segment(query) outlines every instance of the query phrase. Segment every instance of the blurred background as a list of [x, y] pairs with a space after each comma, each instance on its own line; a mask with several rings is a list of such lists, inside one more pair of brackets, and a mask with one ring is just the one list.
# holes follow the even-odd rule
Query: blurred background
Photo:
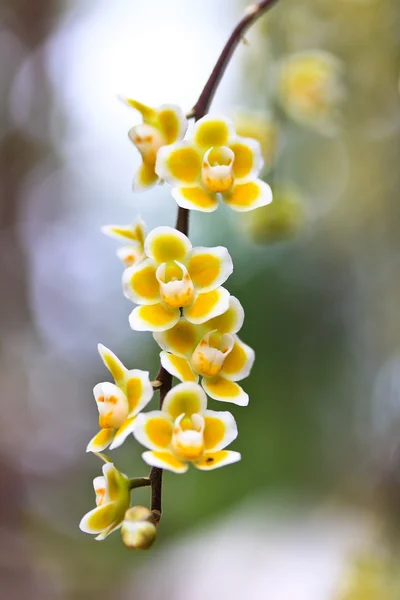
[[[115, 243], [99, 232], [103, 224], [133, 222], [139, 213], [149, 227], [175, 224], [176, 205], [165, 185], [141, 195], [133, 195], [130, 184], [140, 156], [127, 138], [127, 130], [141, 119], [115, 98], [121, 92], [153, 105], [171, 101], [189, 110], [196, 100], [229, 33], [246, 5], [239, 0], [78, 0], [3, 0], [0, 5], [0, 159], [1, 181], [0, 216], [0, 376], [2, 396], [0, 450], [0, 584], [4, 598], [37, 600], [130, 599], [195, 600], [199, 599], [328, 600], [400, 600], [400, 163], [400, 6], [397, 0], [283, 0], [249, 32], [235, 53], [211, 109], [232, 115], [240, 133], [253, 133], [263, 144], [266, 165], [263, 176], [274, 187], [276, 202], [250, 215], [236, 214], [222, 206], [213, 216], [192, 213], [190, 237], [195, 245], [227, 245], [236, 267], [227, 287], [241, 300], [247, 316], [240, 336], [256, 350], [257, 359], [251, 377], [243, 384], [251, 399], [248, 409], [232, 406], [241, 433], [233, 448], [242, 452], [242, 463], [206, 474], [192, 469], [185, 476], [165, 474], [164, 513], [156, 547], [146, 553], [127, 551], [116, 532], [101, 544], [77, 529], [81, 516], [95, 505], [91, 480], [100, 473], [101, 463], [84, 448], [97, 429], [97, 411], [91, 387], [108, 377], [96, 351], [98, 341], [112, 349], [128, 366], [158, 372], [158, 348], [151, 335], [132, 332], [127, 322], [132, 306], [121, 293], [121, 266], [115, 255]], [[147, 475], [140, 448], [131, 438], [112, 455], [117, 466], [132, 477]], [[135, 502], [147, 504], [147, 491], [135, 491]]]

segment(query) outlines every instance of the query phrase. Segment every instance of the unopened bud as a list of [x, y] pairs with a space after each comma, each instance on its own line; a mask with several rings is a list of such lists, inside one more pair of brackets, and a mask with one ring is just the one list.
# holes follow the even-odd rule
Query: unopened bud
[[131, 508], [126, 512], [124, 521], [121, 528], [121, 535], [124, 545], [131, 549], [139, 549], [146, 550], [152, 546], [156, 538], [156, 530], [155, 521], [153, 515], [149, 509], [143, 506], [136, 506]]

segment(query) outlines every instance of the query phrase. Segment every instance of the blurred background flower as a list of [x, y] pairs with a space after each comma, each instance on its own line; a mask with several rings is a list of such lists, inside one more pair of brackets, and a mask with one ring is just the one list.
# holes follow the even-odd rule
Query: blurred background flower
[[[172, 102], [188, 110], [194, 104], [225, 40], [246, 4], [242, 1], [128, 0], [77, 2], [70, 0], [16, 0], [1, 5], [0, 54], [0, 159], [1, 163], [0, 240], [1, 312], [0, 378], [3, 394], [0, 462], [2, 471], [0, 564], [2, 593], [6, 598], [52, 600], [162, 597], [166, 599], [238, 597], [243, 582], [248, 597], [272, 600], [343, 600], [368, 600], [365, 584], [381, 600], [398, 589], [399, 529], [400, 318], [398, 312], [400, 288], [399, 198], [400, 103], [398, 80], [400, 57], [400, 5], [396, 0], [282, 1], [247, 34], [224, 77], [211, 110], [233, 115], [235, 107], [266, 120], [257, 129], [264, 142], [265, 180], [276, 189], [295, 189], [302, 217], [284, 220], [278, 237], [276, 224], [279, 195], [268, 216], [258, 212], [262, 232], [275, 232], [256, 244], [244, 218], [222, 206], [214, 215], [192, 214], [190, 236], [194, 245], [227, 245], [236, 267], [228, 286], [247, 311], [242, 337], [256, 350], [257, 360], [245, 387], [251, 398], [248, 410], [232, 407], [241, 432], [235, 447], [244, 458], [236, 465], [206, 475], [193, 469], [184, 476], [165, 475], [164, 516], [151, 553], [129, 553], [116, 534], [100, 544], [78, 530], [79, 519], [93, 505], [91, 480], [98, 474], [98, 461], [84, 452], [97, 418], [91, 389], [104, 375], [95, 347], [99, 341], [114, 349], [125, 365], [157, 374], [159, 349], [150, 335], [132, 332], [127, 322], [131, 306], [121, 291], [121, 266], [100, 227], [108, 223], [133, 223], [139, 213], [150, 227], [175, 224], [176, 204], [165, 185], [139, 196], [132, 193], [131, 178], [141, 162], [126, 134], [136, 124], [135, 113], [115, 98], [121, 92], [154, 106]], [[328, 53], [342, 64], [345, 91], [337, 127], [327, 136], [291, 118], [276, 96], [275, 73], [288, 57], [310, 52]], [[111, 455], [119, 469], [130, 476], [147, 475], [137, 444], [128, 441]], [[148, 504], [148, 490], [135, 490], [134, 504]]]

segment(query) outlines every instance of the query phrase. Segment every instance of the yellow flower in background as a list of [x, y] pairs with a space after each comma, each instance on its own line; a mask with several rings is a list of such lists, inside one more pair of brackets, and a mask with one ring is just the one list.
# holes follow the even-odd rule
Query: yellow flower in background
[[219, 206], [219, 197], [234, 210], [241, 212], [249, 211], [272, 202], [272, 195], [270, 187], [258, 178], [263, 162], [260, 145], [256, 140], [237, 136], [232, 122], [228, 118], [206, 115], [195, 124], [190, 139], [163, 147], [158, 152], [156, 166], [157, 175], [173, 186], [172, 194], [180, 207], [206, 212], [214, 212]]
[[271, 205], [264, 207], [257, 212], [257, 218], [252, 218], [254, 215], [249, 215], [246, 227], [252, 238], [256, 243], [263, 244], [268, 244], [290, 239], [297, 235], [302, 229], [305, 223], [306, 216], [304, 207], [300, 193], [296, 187], [289, 185], [273, 187], [274, 201]]
[[162, 410], [139, 415], [135, 423], [133, 433], [137, 440], [151, 451], [143, 452], [142, 456], [146, 464], [179, 473], [187, 472], [189, 462], [201, 470], [212, 470], [239, 461], [241, 457], [238, 452], [224, 450], [237, 436], [237, 427], [234, 417], [228, 412], [218, 412], [207, 410], [207, 398], [202, 388], [195, 383], [186, 382], [179, 384], [169, 391], [164, 400]]
[[96, 540], [102, 540], [120, 527], [124, 519], [125, 514], [130, 505], [130, 489], [128, 477], [119, 471], [106, 457], [99, 455], [105, 462], [102, 469], [103, 475], [95, 478], [93, 481], [93, 485], [96, 496], [96, 507], [85, 515], [82, 519], [79, 526], [82, 531], [90, 534], [97, 535]]
[[117, 249], [117, 255], [126, 267], [132, 266], [140, 262], [145, 257], [144, 250], [144, 242], [146, 234], [146, 227], [143, 221], [139, 217], [134, 224], [126, 226], [122, 225], [110, 225], [102, 227], [102, 232], [108, 236], [124, 242], [124, 245]]
[[132, 431], [134, 422], [137, 415], [150, 401], [153, 395], [153, 388], [149, 378], [149, 373], [138, 369], [128, 370], [114, 354], [100, 343], [98, 349], [101, 357], [114, 378], [115, 384], [107, 382], [97, 384], [93, 390], [99, 413], [99, 422], [100, 430], [89, 443], [87, 447], [88, 452], [99, 452], [110, 445], [111, 450], [121, 445]]
[[399, 600], [400, 581], [398, 565], [398, 555], [385, 551], [376, 543], [376, 547], [366, 548], [358, 554], [351, 557], [347, 568], [347, 572], [339, 587], [339, 592], [334, 596], [334, 600]]
[[308, 127], [328, 133], [334, 131], [338, 118], [338, 108], [344, 97], [344, 89], [342, 81], [343, 73], [342, 62], [333, 55], [323, 51], [316, 50], [296, 53], [288, 56], [281, 61], [278, 69], [277, 80], [277, 91], [280, 102], [287, 114], [295, 121]]
[[269, 171], [274, 165], [277, 157], [279, 144], [279, 130], [272, 118], [260, 112], [243, 109], [237, 109], [233, 115], [233, 120], [236, 131], [239, 136], [247, 138], [252, 138], [259, 142], [264, 162], [264, 171]]
[[186, 319], [193, 323], [202, 323], [225, 312], [229, 305], [229, 292], [220, 286], [224, 283], [233, 271], [232, 260], [226, 248], [222, 247], [207, 248], [203, 247], [193, 248], [189, 239], [182, 233], [173, 228], [160, 226], [152, 230], [146, 238], [144, 244], [145, 259], [137, 265], [126, 269], [123, 275], [123, 287], [125, 296], [140, 306], [134, 309], [129, 317], [132, 329], [140, 331], [164, 331], [176, 325], [181, 316], [181, 308]]
[[133, 99], [123, 97], [122, 100], [127, 104], [140, 112], [143, 118], [143, 123], [133, 127], [128, 133], [129, 137], [140, 153], [142, 158], [142, 163], [134, 178], [133, 187], [134, 191], [140, 191], [151, 187], [157, 184], [160, 180], [155, 171], [155, 166], [157, 153], [161, 147], [183, 139], [187, 128], [187, 119], [181, 108], [172, 104], [166, 104], [156, 108], [149, 107]]
[[255, 353], [249, 346], [243, 343], [237, 335], [243, 323], [244, 313], [243, 309], [237, 298], [231, 296], [229, 308], [225, 313], [201, 325], [195, 325], [182, 317], [174, 327], [167, 331], [153, 334], [154, 338], [163, 350], [160, 354], [162, 366], [170, 373], [182, 381], [191, 381], [197, 383], [199, 374], [202, 378], [202, 386], [208, 395], [215, 400], [230, 402], [242, 406], [247, 406], [249, 399], [248, 395], [236, 382], [246, 378], [249, 374], [255, 359]]

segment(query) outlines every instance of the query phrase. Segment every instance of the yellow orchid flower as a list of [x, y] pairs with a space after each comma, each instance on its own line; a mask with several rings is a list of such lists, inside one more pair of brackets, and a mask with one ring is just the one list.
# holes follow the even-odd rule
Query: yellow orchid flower
[[152, 334], [162, 349], [160, 356], [162, 366], [170, 373], [182, 381], [198, 382], [198, 375], [202, 376], [201, 385], [209, 396], [216, 400], [233, 403], [245, 407], [249, 401], [248, 395], [236, 382], [241, 380], [248, 376], [254, 362], [255, 356], [254, 350], [241, 341], [237, 334], [243, 323], [244, 312], [240, 303], [236, 298], [231, 296], [228, 310], [223, 314], [201, 325], [195, 325], [182, 317], [174, 327], [167, 331]]
[[137, 415], [150, 401], [153, 395], [153, 389], [148, 372], [136, 369], [128, 370], [112, 352], [100, 343], [98, 349], [104, 363], [115, 379], [115, 384], [107, 382], [100, 383], [95, 386], [93, 391], [99, 413], [99, 421], [100, 431], [92, 438], [87, 447], [87, 452], [99, 452], [109, 446], [111, 450], [121, 445], [132, 431], [134, 422]]
[[193, 323], [202, 323], [225, 312], [229, 305], [229, 292], [221, 286], [233, 271], [232, 260], [226, 248], [222, 247], [207, 248], [203, 247], [193, 248], [189, 239], [182, 233], [170, 227], [156, 227], [146, 238], [144, 244], [145, 259], [137, 265], [126, 269], [123, 275], [123, 287], [125, 296], [140, 306], [134, 309], [130, 316], [130, 324], [132, 329], [140, 331], [164, 331], [171, 328], [179, 321], [182, 311], [187, 320]]
[[333, 55], [319, 50], [301, 52], [290, 55], [281, 61], [277, 75], [277, 91], [280, 102], [285, 111], [294, 121], [319, 131], [329, 133], [334, 131], [338, 117], [338, 107], [343, 99], [345, 94], [342, 82], [343, 70], [342, 62]]
[[128, 477], [119, 471], [114, 464], [104, 457], [99, 455], [105, 462], [102, 469], [103, 475], [95, 478], [93, 481], [93, 485], [96, 496], [96, 508], [88, 512], [82, 519], [79, 526], [82, 531], [86, 533], [97, 535], [96, 540], [102, 540], [122, 525], [125, 514], [130, 505], [130, 489]]
[[200, 470], [212, 470], [241, 460], [240, 453], [224, 450], [237, 436], [237, 427], [234, 417], [228, 412], [219, 412], [207, 410], [207, 398], [202, 388], [194, 382], [185, 382], [174, 387], [165, 397], [162, 410], [139, 415], [135, 423], [133, 434], [140, 443], [150, 449], [141, 455], [145, 462], [151, 466], [169, 470], [178, 473], [186, 472], [190, 463]]
[[143, 119], [142, 123], [131, 128], [128, 134], [130, 139], [136, 147], [140, 153], [142, 158], [142, 163], [134, 177], [133, 186], [134, 191], [140, 191], [150, 188], [161, 181], [155, 171], [155, 167], [157, 154], [160, 148], [177, 141], [183, 139], [187, 128], [187, 120], [185, 115], [180, 107], [172, 104], [166, 104], [157, 108], [153, 108], [146, 105], [131, 98], [121, 97], [121, 100], [134, 109], [141, 113]]
[[172, 194], [179, 206], [183, 208], [213, 213], [218, 207], [219, 197], [235, 211], [244, 212], [269, 204], [273, 199], [270, 187], [258, 178], [263, 162], [260, 145], [256, 140], [237, 136], [232, 122], [225, 117], [207, 115], [198, 121], [195, 125], [190, 139], [162, 147], [158, 152], [155, 170], [158, 175], [173, 186]]

